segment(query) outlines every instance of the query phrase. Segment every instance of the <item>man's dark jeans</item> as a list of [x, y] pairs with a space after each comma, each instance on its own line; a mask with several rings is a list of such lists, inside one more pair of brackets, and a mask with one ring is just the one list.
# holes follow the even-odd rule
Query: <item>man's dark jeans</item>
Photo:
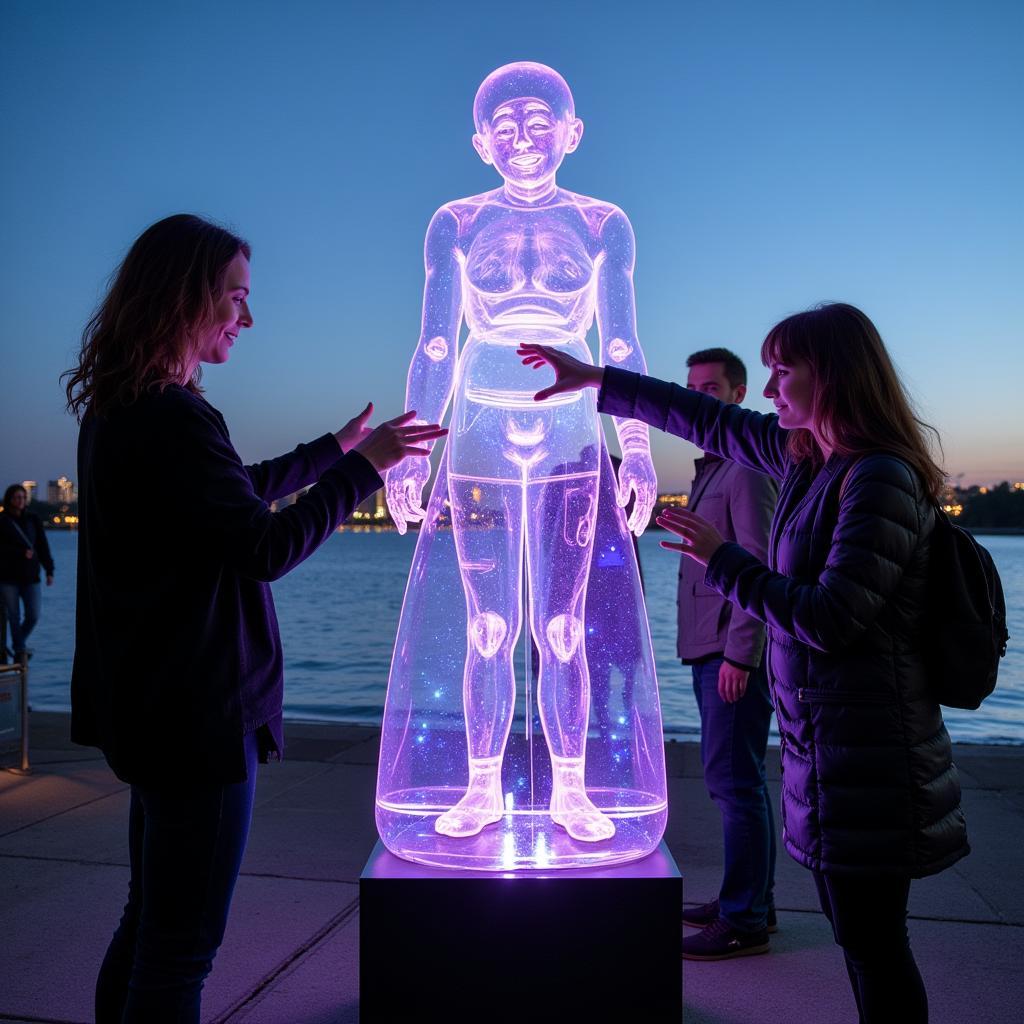
[[772, 806], [765, 782], [765, 757], [772, 707], [764, 666], [750, 673], [746, 692], [738, 702], [726, 703], [718, 694], [718, 674], [723, 659], [714, 658], [692, 666], [694, 690], [701, 719], [701, 754], [706, 787], [722, 816], [724, 847], [724, 872], [719, 896], [721, 916], [734, 928], [748, 932], [765, 928], [769, 906], [773, 901], [776, 843]]
[[[6, 609], [7, 622], [10, 628], [13, 652], [17, 656], [26, 650], [28, 637], [39, 620], [41, 605], [41, 584], [37, 582], [25, 584], [0, 583], [0, 597]], [[22, 617], [22, 604], [25, 608]]]
[[101, 967], [96, 991], [96, 1022], [104, 1024], [199, 1024], [201, 990], [223, 937], [230, 903], [249, 832], [258, 758], [257, 738], [249, 735], [245, 742], [247, 781], [238, 784], [180, 788], [132, 786], [129, 825], [130, 880], [128, 902]]

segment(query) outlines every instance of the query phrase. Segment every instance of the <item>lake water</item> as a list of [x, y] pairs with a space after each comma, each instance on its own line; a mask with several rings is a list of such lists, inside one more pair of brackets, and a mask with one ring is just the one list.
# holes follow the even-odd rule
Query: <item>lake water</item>
[[[285, 714], [292, 718], [380, 723], [394, 637], [416, 536], [348, 531], [335, 535], [312, 557], [273, 587], [284, 645], [286, 669]], [[994, 556], [1005, 588], [1011, 644], [1001, 665], [999, 686], [978, 711], [970, 712], [943, 709], [949, 730], [956, 742], [1024, 744], [1024, 536], [988, 536], [979, 538]], [[640, 539], [649, 617], [656, 658], [666, 735], [697, 736], [699, 724], [688, 672], [675, 658], [677, 556], [658, 548], [661, 531], [650, 531]], [[69, 677], [73, 652], [74, 594], [77, 533], [48, 533], [57, 568], [56, 585], [44, 589], [42, 618], [29, 643], [35, 649], [30, 685], [32, 705], [42, 709], [69, 710]], [[140, 557], [140, 572], [145, 572], [145, 559]]]

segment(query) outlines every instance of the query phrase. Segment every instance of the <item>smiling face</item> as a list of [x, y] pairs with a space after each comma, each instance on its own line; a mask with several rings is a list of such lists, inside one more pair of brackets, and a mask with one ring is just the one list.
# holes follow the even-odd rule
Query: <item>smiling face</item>
[[233, 344], [241, 328], [251, 327], [253, 322], [247, 303], [250, 281], [249, 263], [244, 254], [238, 253], [228, 266], [225, 274], [223, 291], [215, 303], [213, 322], [205, 332], [198, 351], [198, 361], [208, 363], [217, 364], [226, 362]]
[[558, 115], [545, 100], [534, 97], [522, 97], [501, 102], [482, 126], [482, 132], [473, 136], [473, 144], [483, 161], [494, 166], [506, 182], [526, 190], [542, 189], [551, 183], [565, 155], [578, 147], [584, 125], [579, 119]]
[[779, 417], [779, 424], [782, 428], [815, 430], [814, 399], [815, 391], [813, 373], [810, 364], [804, 361], [795, 361], [789, 364], [773, 360], [770, 366], [770, 376], [763, 392], [764, 396], [773, 402]]

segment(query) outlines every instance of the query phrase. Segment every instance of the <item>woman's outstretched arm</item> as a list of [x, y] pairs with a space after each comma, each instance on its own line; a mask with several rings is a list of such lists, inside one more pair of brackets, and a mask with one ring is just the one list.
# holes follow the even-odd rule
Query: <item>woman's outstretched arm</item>
[[222, 420], [209, 407], [181, 389], [168, 389], [160, 400], [154, 422], [156, 455], [171, 492], [189, 496], [178, 508], [178, 532], [194, 537], [197, 551], [208, 551], [248, 578], [269, 582], [280, 578], [315, 551], [365, 498], [382, 486], [381, 472], [405, 458], [426, 458], [425, 446], [446, 433], [434, 424], [414, 424], [415, 410], [382, 424], [346, 454], [339, 457], [335, 439], [335, 459], [310, 490], [293, 505], [274, 513], [254, 490], [250, 478], [230, 442]]
[[294, 493], [315, 483], [343, 454], [333, 434], [326, 434], [312, 442], [298, 445], [293, 451], [276, 458], [245, 466], [244, 469], [252, 485], [255, 494], [268, 503]]
[[630, 416], [692, 442], [702, 449], [780, 479], [785, 475], [787, 463], [786, 444], [787, 432], [778, 426], [777, 417], [722, 402], [710, 396], [684, 388], [677, 384], [609, 367], [604, 376], [598, 398], [598, 410], [617, 416]]
[[599, 387], [598, 409], [615, 417], [635, 419], [690, 441], [702, 449], [780, 479], [785, 475], [787, 465], [786, 440], [788, 432], [778, 426], [777, 417], [723, 403], [707, 395], [685, 389], [676, 384], [613, 367], [600, 368], [589, 366], [566, 354], [542, 345], [524, 344], [517, 350], [525, 364], [538, 368], [547, 364], [555, 370], [556, 382], [538, 392], [535, 400], [586, 387]]
[[350, 451], [372, 432], [367, 422], [373, 411], [372, 401], [338, 431], [326, 434], [312, 442], [298, 445], [294, 450], [280, 457], [245, 466], [245, 470], [256, 494], [267, 503], [292, 494], [313, 484], [343, 455]]

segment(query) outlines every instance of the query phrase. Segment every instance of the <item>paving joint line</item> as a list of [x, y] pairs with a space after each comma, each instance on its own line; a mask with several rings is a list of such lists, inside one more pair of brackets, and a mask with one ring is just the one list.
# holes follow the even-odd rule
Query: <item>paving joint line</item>
[[[105, 861], [77, 858], [0, 851], [0, 859], [11, 859], [50, 862], [86, 866], [92, 866], [112, 868], [130, 868], [129, 862], [120, 861]], [[289, 875], [271, 872], [241, 871], [238, 877], [331, 884], [358, 885], [358, 879], [328, 878], [313, 876]]]
[[30, 1022], [30, 1024], [88, 1024], [88, 1021], [74, 1021], [64, 1018], [57, 1018], [41, 1017], [29, 1015], [10, 1015], [0, 1012], [0, 1021]]
[[8, 837], [63, 815], [128, 791], [131, 787], [124, 785], [119, 788], [80, 803], [45, 816], [7, 832], [0, 834], [0, 840]]
[[266, 992], [276, 981], [288, 973], [291, 968], [328, 938], [330, 934], [342, 926], [357, 912], [359, 905], [358, 894], [353, 900], [288, 957], [261, 979], [250, 992], [240, 998], [232, 1005], [211, 1021], [211, 1024], [229, 1024], [230, 1020], [251, 1004], [258, 1001], [262, 993]]
[[77, 756], [58, 759], [42, 759], [38, 757], [30, 760], [30, 765], [27, 772], [22, 772], [18, 766], [14, 765], [4, 766], [3, 771], [25, 778], [34, 776], [38, 774], [44, 774], [49, 767], [57, 765], [106, 763], [102, 756]]
[[263, 807], [277, 799], [293, 789], [306, 784], [312, 780], [319, 778], [330, 770], [330, 765], [322, 762], [296, 762], [306, 764], [321, 764], [321, 770], [314, 772], [302, 779], [294, 781], [278, 791], [261, 799], [257, 799], [254, 807]]
[[[907, 913], [908, 921], [921, 921], [945, 924], [970, 925], [1017, 928], [1024, 928], [1024, 922], [1010, 921], [999, 915], [999, 919], [960, 918], [940, 917], [932, 915]], [[825, 917], [822, 909], [802, 908], [793, 908], [782, 906], [776, 906], [777, 913], [812, 915], [820, 917]], [[703, 905], [690, 901], [684, 901], [684, 906], [694, 907]]]

